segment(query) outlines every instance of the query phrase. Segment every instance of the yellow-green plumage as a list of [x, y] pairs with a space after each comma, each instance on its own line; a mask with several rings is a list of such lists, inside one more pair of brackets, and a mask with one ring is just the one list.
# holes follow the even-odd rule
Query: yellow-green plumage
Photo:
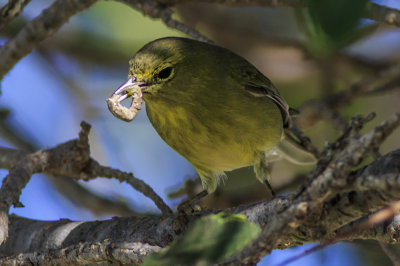
[[152, 124], [163, 140], [192, 164], [198, 172], [205, 188], [210, 193], [215, 191], [219, 178], [224, 172], [254, 164], [257, 177], [262, 183], [267, 177], [265, 166], [265, 154], [277, 145], [284, 137], [284, 127], [290, 123], [289, 108], [270, 81], [246, 60], [224, 48], [188, 39], [171, 37], [156, 40], [144, 46], [130, 61], [130, 77], [141, 83], [147, 114]]

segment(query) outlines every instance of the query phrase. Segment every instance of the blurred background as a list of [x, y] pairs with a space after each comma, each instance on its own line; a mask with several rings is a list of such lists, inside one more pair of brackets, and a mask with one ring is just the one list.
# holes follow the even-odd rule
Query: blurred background
[[[31, 54], [20, 61], [2, 81], [0, 101], [0, 145], [31, 151], [50, 147], [77, 137], [82, 119], [93, 125], [90, 136], [92, 156], [102, 164], [130, 172], [150, 185], [171, 206], [176, 207], [186, 193], [191, 194], [202, 190], [193, 167], [164, 143], [151, 126], [143, 108], [134, 121], [127, 123], [114, 118], [108, 111], [105, 100], [127, 78], [129, 58], [148, 41], [167, 36], [185, 36], [180, 32], [167, 28], [162, 22], [148, 18], [123, 4], [112, 1], [100, 1], [89, 9], [71, 18], [69, 22]], [[335, 25], [328, 37], [314, 27], [318, 17], [307, 15], [303, 9], [246, 7], [237, 8], [206, 4], [191, 4], [175, 8], [176, 18], [195, 28], [220, 45], [229, 48], [249, 60], [271, 79], [291, 106], [300, 109], [305, 102], [348, 89], [355, 83], [392, 65], [400, 63], [400, 29], [344, 14]], [[10, 211], [21, 216], [41, 220], [53, 220], [64, 218], [75, 220], [105, 219], [117, 215], [129, 216], [137, 212], [158, 213], [152, 202], [130, 187], [117, 181], [101, 178], [88, 182], [73, 181], [69, 178], [35, 175], [24, 190], [20, 200], [26, 206]], [[295, 263], [309, 265], [391, 265], [390, 261], [382, 252], [378, 244], [372, 241], [335, 244], [303, 258]], [[227, 181], [212, 195], [206, 198], [202, 204], [208, 207], [223, 208], [265, 199], [267, 195], [264, 186], [257, 181], [250, 167], [229, 173]], [[374, 110], [378, 116], [368, 125], [367, 129], [376, 125], [399, 109], [399, 75], [396, 84], [377, 93], [367, 93], [339, 109], [345, 118], [349, 118], [356, 114], [366, 115]], [[296, 166], [284, 161], [273, 164], [271, 185], [281, 193], [297, 189], [310, 168]], [[334, 141], [340, 134], [340, 127], [323, 117], [312, 122], [298, 124], [320, 150], [326, 141]], [[49, 1], [34, 0], [30, 3], [21, 15], [0, 32], [0, 40], [2, 44], [17, 33], [25, 23], [35, 17], [49, 5]], [[309, 244], [301, 247], [274, 252], [262, 260], [260, 265], [275, 264], [314, 246]], [[381, 154], [400, 148], [398, 130], [382, 145]], [[400, 8], [400, 1], [374, 1], [395, 8]], [[1, 169], [1, 178], [8, 172]], [[0, 0], [1, 7], [7, 1]], [[328, 10], [336, 16], [335, 10]]]

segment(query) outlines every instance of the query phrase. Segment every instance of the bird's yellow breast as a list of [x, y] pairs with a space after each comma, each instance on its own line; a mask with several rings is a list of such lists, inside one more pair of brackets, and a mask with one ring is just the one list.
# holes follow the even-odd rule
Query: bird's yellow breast
[[282, 125], [281, 113], [275, 104], [267, 98], [256, 98], [246, 94], [238, 101], [233, 101], [227, 96], [226, 100], [241, 104], [231, 107], [223, 102], [216, 102], [208, 108], [203, 106], [199, 103], [191, 104], [186, 103], [178, 104], [165, 103], [161, 101], [146, 101], [146, 109], [149, 119], [158, 133], [165, 142], [195, 166], [211, 170], [215, 172], [228, 171], [253, 164], [260, 151], [265, 151], [276, 145], [281, 139], [283, 129], [276, 125]]

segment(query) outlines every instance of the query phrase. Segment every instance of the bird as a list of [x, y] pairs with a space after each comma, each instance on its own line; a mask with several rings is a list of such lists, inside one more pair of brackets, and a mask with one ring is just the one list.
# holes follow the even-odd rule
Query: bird
[[272, 82], [253, 65], [241, 56], [225, 48], [216, 45], [182, 37], [165, 37], [146, 44], [137, 52], [129, 62], [128, 80], [113, 93], [113, 97], [117, 99], [117, 104], [130, 97], [143, 98], [148, 118], [156, 131], [165, 142], [193, 165], [201, 180], [204, 189], [209, 193], [213, 193], [221, 181], [225, 179], [225, 172], [252, 165], [257, 179], [266, 185], [272, 195], [275, 195], [269, 181], [268, 162], [282, 157], [298, 164], [313, 164], [316, 160], [315, 156], [299, 144], [297, 140], [285, 133], [291, 126], [294, 109], [290, 108]]

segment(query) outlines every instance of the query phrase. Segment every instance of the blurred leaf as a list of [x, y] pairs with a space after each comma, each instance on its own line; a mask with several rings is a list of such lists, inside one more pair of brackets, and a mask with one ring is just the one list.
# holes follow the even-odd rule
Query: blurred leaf
[[358, 39], [353, 36], [357, 34], [357, 28], [365, 10], [368, 0], [308, 0], [308, 10], [303, 14], [305, 19], [304, 21], [306, 29], [311, 41], [310, 46], [312, 52], [319, 54], [330, 53], [353, 41]]
[[155, 254], [150, 255], [144, 262], [144, 266], [159, 265], [188, 265], [210, 263], [214, 263], [222, 260], [228, 258], [243, 248], [253, 239], [258, 235], [261, 230], [259, 226], [249, 221], [242, 215], [228, 215], [224, 213], [218, 213], [220, 214], [205, 216], [194, 222], [183, 237], [176, 240], [168, 247]]
[[315, 23], [319, 24], [323, 31], [335, 40], [337, 39], [341, 39], [346, 36], [354, 30], [362, 16], [365, 10], [366, 4], [369, 0], [309, 0], [308, 4], [311, 16]]

